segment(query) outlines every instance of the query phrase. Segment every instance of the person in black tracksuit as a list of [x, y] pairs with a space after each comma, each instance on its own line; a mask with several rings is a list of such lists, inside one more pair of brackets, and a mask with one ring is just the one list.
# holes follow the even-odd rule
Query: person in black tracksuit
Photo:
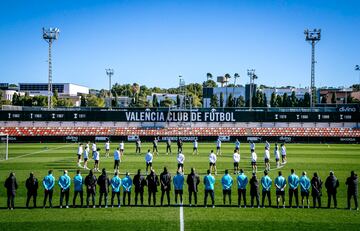
[[316, 202], [318, 202], [318, 206], [320, 209], [321, 205], [322, 187], [322, 183], [323, 183], [317, 173], [315, 172], [313, 177], [311, 181], [312, 192], [313, 202], [313, 208], [317, 207], [316, 206]]
[[254, 173], [253, 172], [252, 177], [250, 180], [250, 189], [251, 203], [251, 207], [255, 206], [254, 205], [254, 199], [256, 199], [258, 209], [259, 208], [260, 208], [259, 204], [260, 200], [259, 199], [259, 182], [256, 176], [256, 173]]
[[194, 168], [191, 168], [191, 172], [187, 177], [187, 181], [186, 181], [188, 185], [189, 199], [189, 203], [191, 207], [192, 203], [192, 195], [194, 195], [194, 197], [195, 207], [197, 204], [197, 198], [198, 186], [200, 183], [200, 179], [199, 175], [197, 175]]
[[26, 207], [29, 208], [29, 203], [32, 196], [33, 199], [33, 205], [35, 209], [37, 207], [36, 202], [38, 186], [38, 179], [36, 178], [35, 177], [33, 173], [31, 171], [30, 175], [31, 176], [27, 179], [25, 184], [27, 189], [27, 194]]
[[97, 181], [97, 183], [99, 186], [99, 193], [100, 191], [99, 200], [99, 206], [101, 209], [101, 205], [103, 196], [104, 196], [105, 208], [107, 208], [108, 197], [110, 181], [107, 175], [105, 168], [102, 169], [102, 173], [99, 177]]
[[350, 204], [351, 197], [355, 198], [354, 199], [355, 207], [356, 210], [359, 210], [358, 203], [358, 178], [354, 171], [351, 171], [351, 176], [347, 178], [346, 183], [347, 187], [348, 185], [347, 194], [347, 208], [350, 209], [351, 209]]
[[138, 197], [139, 193], [140, 195], [140, 200], [142, 206], [143, 204], [143, 200], [144, 188], [146, 185], [147, 184], [144, 176], [141, 175], [141, 171], [142, 170], [138, 169], [137, 173], [134, 177], [133, 179], [133, 183], [135, 188], [135, 205], [137, 205]]
[[337, 199], [336, 195], [337, 193], [337, 189], [339, 186], [339, 182], [337, 178], [335, 177], [333, 172], [331, 171], [330, 170], [330, 174], [327, 178], [325, 184], [326, 190], [327, 188], [328, 200], [328, 208], [330, 208], [331, 201], [331, 197], [333, 197], [334, 203], [334, 208], [337, 208]]
[[86, 197], [87, 208], [89, 205], [90, 199], [90, 195], [92, 198], [92, 203], [94, 208], [95, 206], [95, 201], [96, 189], [97, 179], [95, 175], [94, 175], [92, 170], [90, 170], [88, 175], [87, 175], [85, 179], [85, 183], [87, 191], [87, 199]]
[[17, 188], [18, 190], [18, 185], [16, 180], [15, 173], [11, 172], [9, 176], [6, 180], [4, 184], [4, 186], [7, 190], [7, 205], [8, 209], [14, 209], [14, 200], [16, 193]]
[[159, 181], [158, 177], [153, 169], [152, 169], [150, 173], [146, 178], [148, 189], [148, 203], [150, 207], [151, 201], [151, 196], [153, 197], [153, 201], [154, 207], [156, 204], [156, 196], [157, 188], [159, 185]]
[[163, 204], [164, 194], [166, 193], [167, 198], [168, 202], [168, 206], [170, 206], [170, 200], [171, 182], [171, 176], [169, 172], [168, 172], [166, 167], [164, 167], [164, 171], [160, 174], [161, 192], [162, 190], [161, 197], [161, 207]]

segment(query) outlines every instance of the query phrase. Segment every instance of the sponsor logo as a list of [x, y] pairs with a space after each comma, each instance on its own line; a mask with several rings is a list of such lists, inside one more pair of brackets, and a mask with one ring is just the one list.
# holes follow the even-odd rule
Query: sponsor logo
[[352, 138], [348, 137], [346, 138], [340, 138], [340, 141], [347, 142], [356, 142], [356, 138]]
[[260, 137], [247, 137], [247, 141], [260, 141], [263, 139]]
[[280, 138], [279, 136], [279, 140], [282, 141], [287, 142], [291, 142], [292, 138], [290, 137], [281, 136]]
[[[8, 140], [9, 141], [15, 141], [18, 139], [15, 137], [10, 137], [9, 135]], [[6, 141], [6, 137], [1, 137], [1, 141]]]
[[128, 141], [134, 141], [138, 140], [139, 136], [137, 135], [129, 135], [127, 138]]
[[95, 141], [106, 141], [109, 139], [106, 137], [95, 137]]
[[169, 139], [172, 141], [177, 141], [178, 139], [178, 138], [183, 141], [191, 141], [198, 140], [198, 137], [191, 136], [189, 137], [180, 137], [172, 136], [170, 137], [161, 137], [160, 140], [163, 141], [167, 141]]
[[74, 136], [68, 136], [64, 139], [67, 141], [78, 142], [78, 137]]
[[230, 136], [220, 136], [217, 138], [221, 141], [230, 141]]

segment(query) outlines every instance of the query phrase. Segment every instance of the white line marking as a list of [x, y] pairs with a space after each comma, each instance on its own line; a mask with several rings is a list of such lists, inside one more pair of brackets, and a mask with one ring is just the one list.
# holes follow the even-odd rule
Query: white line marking
[[[8, 158], [8, 160], [16, 159], [21, 158], [23, 157], [32, 155], [41, 153], [49, 151], [54, 150], [60, 149], [66, 147], [70, 145], [71, 145], [73, 144], [68, 144], [66, 145], [54, 148], [48, 149], [43, 150], [30, 153], [29, 153], [22, 155], [14, 157]], [[0, 160], [1, 161], [7, 161], [4, 159], [2, 160]]]
[[184, 218], [183, 207], [184, 206], [180, 205], [180, 231], [184, 231]]

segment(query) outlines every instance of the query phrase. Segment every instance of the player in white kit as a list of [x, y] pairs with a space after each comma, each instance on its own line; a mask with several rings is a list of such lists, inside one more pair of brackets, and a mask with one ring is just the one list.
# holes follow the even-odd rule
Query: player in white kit
[[217, 172], [216, 165], [217, 158], [214, 152], [213, 151], [212, 149], [211, 152], [209, 156], [209, 169], [211, 173], [212, 169], [216, 176]]
[[193, 156], [194, 154], [198, 155], [198, 141], [196, 140], [194, 140], [193, 145]]
[[83, 145], [81, 142], [78, 147], [77, 156], [77, 163], [78, 167], [81, 167], [80, 162], [81, 162], [81, 158], [83, 151]]
[[279, 168], [280, 164], [279, 159], [280, 161], [280, 153], [279, 148], [277, 143], [276, 142], [274, 150], [274, 154], [276, 162], [276, 167]]
[[110, 151], [110, 142], [108, 139], [105, 144], [105, 157], [109, 157]]
[[239, 150], [236, 150], [235, 148], [233, 156], [234, 166], [234, 174], [238, 174], [239, 172], [239, 167], [240, 157]]
[[124, 154], [124, 143], [122, 140], [119, 145], [119, 149], [121, 156]]
[[222, 143], [220, 139], [218, 137], [216, 144], [216, 148], [217, 152], [216, 150], [216, 155], [222, 155], [221, 152], [221, 143]]
[[268, 171], [270, 171], [270, 155], [269, 148], [268, 150], [265, 146], [264, 161], [265, 165], [265, 169]]

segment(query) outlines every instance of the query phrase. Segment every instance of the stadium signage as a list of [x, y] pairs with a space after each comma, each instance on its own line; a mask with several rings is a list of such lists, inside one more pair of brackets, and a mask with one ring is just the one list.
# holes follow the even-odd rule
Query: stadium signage
[[356, 107], [348, 107], [342, 106], [344, 107], [340, 107], [339, 110], [338, 108], [339, 112], [356, 112], [357, 111]]
[[235, 122], [234, 113], [232, 112], [218, 112], [214, 111], [208, 112], [198, 112], [176, 111], [163, 112], [153, 111], [130, 111], [126, 113], [126, 120], [129, 122]]

